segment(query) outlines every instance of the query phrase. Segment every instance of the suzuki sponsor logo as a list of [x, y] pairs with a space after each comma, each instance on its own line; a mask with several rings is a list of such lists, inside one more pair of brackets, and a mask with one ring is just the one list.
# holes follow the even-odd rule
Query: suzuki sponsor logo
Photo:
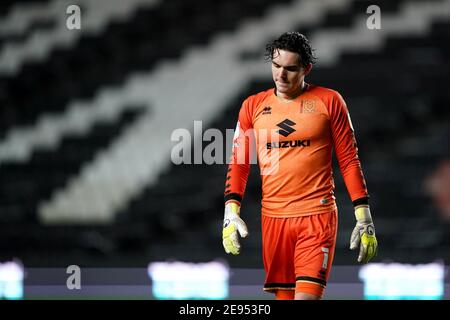
[[[266, 143], [267, 149], [295, 148], [296, 147], [308, 147], [312, 144], [310, 139], [298, 139], [296, 140], [281, 141], [271, 142]], [[290, 119], [286, 119], [276, 125], [282, 129], [277, 131], [282, 136], [286, 137], [296, 131], [293, 127], [296, 123]]]
[[309, 139], [305, 139], [307, 140], [293, 140], [287, 141], [271, 142], [266, 144], [267, 148], [267, 149], [280, 148], [286, 148], [305, 147], [309, 147], [311, 144], [311, 140]]
[[278, 133], [283, 136], [286, 137], [297, 130], [291, 127], [297, 124], [296, 123], [289, 119], [286, 119], [276, 125], [282, 129], [277, 131], [279, 132]]

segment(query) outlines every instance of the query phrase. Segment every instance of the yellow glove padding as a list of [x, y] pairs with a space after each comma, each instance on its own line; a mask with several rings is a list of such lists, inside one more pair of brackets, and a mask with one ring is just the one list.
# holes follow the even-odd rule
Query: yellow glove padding
[[241, 246], [239, 242], [238, 233], [241, 237], [245, 238], [248, 234], [247, 226], [243, 220], [239, 216], [240, 207], [238, 203], [234, 202], [226, 202], [225, 209], [223, 225], [223, 230], [222, 234], [223, 238], [223, 245], [226, 252], [235, 255], [239, 254]]
[[357, 222], [355, 227], [351, 235], [350, 246], [351, 251], [359, 247], [359, 251], [358, 262], [367, 263], [374, 257], [376, 256], [377, 252], [378, 244], [375, 233], [375, 229], [371, 215], [370, 210], [368, 205], [363, 205], [355, 207], [355, 215]]

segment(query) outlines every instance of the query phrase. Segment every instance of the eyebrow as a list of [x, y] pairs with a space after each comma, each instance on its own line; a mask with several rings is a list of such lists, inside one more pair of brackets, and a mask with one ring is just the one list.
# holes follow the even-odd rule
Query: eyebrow
[[[286, 65], [288, 66], [283, 66], [284, 68], [289, 70], [289, 69], [291, 70], [301, 68], [301, 66], [299, 65]], [[281, 65], [277, 63], [273, 60], [272, 59], [272, 63], [276, 65], [276, 66], [280, 66], [281, 68]]]

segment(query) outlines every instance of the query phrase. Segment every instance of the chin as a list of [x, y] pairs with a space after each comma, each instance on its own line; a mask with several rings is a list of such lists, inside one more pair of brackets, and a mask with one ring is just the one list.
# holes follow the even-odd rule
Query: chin
[[288, 89], [291, 89], [284, 86], [280, 87], [281, 86], [277, 86], [277, 91], [281, 93], [287, 93], [291, 90]]

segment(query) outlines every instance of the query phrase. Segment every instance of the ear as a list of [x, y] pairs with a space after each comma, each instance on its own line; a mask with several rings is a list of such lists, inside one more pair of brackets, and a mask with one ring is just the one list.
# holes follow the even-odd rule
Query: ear
[[311, 71], [313, 66], [310, 62], [308, 65], [304, 67], [305, 72], [305, 76], [309, 74]]

